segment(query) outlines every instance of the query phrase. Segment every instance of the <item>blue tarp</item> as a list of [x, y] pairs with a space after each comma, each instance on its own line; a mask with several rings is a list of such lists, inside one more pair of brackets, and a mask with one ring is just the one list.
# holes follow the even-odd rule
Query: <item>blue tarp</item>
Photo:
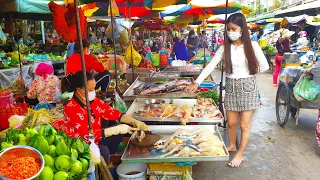
[[[41, 0], [4, 0], [6, 1], [2, 2], [1, 1], [0, 12], [11, 13], [9, 12], [26, 13], [30, 13], [47, 14], [51, 14], [51, 13], [48, 7], [48, 3], [51, 1]], [[62, 1], [57, 1], [54, 3], [60, 4], [64, 4], [64, 2]]]

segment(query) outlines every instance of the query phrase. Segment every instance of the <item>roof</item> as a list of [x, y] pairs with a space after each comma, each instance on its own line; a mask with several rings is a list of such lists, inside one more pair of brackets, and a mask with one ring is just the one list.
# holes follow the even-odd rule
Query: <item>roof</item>
[[[310, 12], [311, 9], [315, 9], [320, 8], [320, 4], [319, 1], [314, 1], [309, 3], [303, 4], [289, 8], [279, 11], [275, 14], [277, 16], [286, 14], [296, 12], [308, 10]], [[307, 14], [310, 15], [312, 14]]]

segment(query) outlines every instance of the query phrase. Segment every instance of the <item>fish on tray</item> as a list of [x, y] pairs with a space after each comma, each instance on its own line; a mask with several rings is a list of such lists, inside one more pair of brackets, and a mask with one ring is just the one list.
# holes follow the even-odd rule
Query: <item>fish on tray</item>
[[162, 93], [171, 92], [181, 91], [184, 87], [190, 84], [192, 82], [189, 80], [176, 80], [172, 81], [162, 84], [156, 86], [151, 88], [146, 88], [140, 92], [141, 95], [154, 94]]

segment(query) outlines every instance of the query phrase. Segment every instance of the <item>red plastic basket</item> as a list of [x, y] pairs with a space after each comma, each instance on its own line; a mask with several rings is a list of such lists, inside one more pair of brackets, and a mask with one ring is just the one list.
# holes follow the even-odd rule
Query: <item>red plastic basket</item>
[[23, 99], [23, 103], [12, 103], [8, 104], [4, 107], [1, 106], [0, 109], [0, 131], [4, 130], [8, 128], [9, 128], [9, 124], [8, 119], [13, 115], [25, 115], [27, 114], [29, 105], [26, 102], [25, 104], [25, 100], [24, 96], [17, 96], [14, 98], [14, 102], [19, 98]]
[[6, 107], [7, 105], [12, 103], [12, 93], [10, 92], [0, 92], [0, 107]]

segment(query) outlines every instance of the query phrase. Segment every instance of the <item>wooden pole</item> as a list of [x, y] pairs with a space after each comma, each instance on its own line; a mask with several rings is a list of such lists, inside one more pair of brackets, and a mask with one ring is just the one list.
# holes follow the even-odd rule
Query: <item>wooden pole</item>
[[92, 134], [93, 134], [93, 132], [91, 120], [91, 111], [90, 104], [88, 96], [88, 87], [87, 82], [86, 69], [84, 55], [83, 48], [81, 28], [79, 14], [78, 4], [78, 0], [74, 0], [74, 4], [76, 12], [76, 18], [77, 30], [77, 34], [80, 46], [80, 54], [82, 69], [82, 71], [84, 79], [84, 85], [85, 91], [86, 105], [88, 117], [88, 125], [89, 133]]

